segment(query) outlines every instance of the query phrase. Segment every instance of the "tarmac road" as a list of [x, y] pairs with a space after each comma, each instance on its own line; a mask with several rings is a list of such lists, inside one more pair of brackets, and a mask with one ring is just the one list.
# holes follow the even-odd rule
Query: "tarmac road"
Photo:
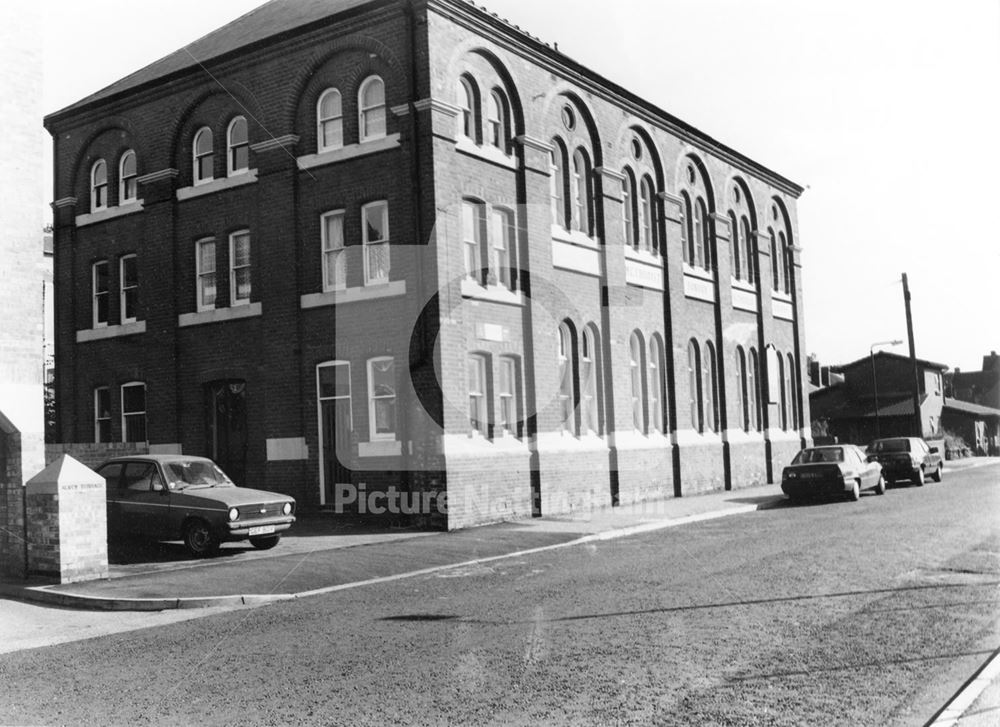
[[994, 467], [946, 476], [944, 484], [892, 489], [883, 497], [867, 495], [860, 501], [782, 507], [621, 539], [556, 550], [357, 589], [40, 649], [0, 655], [0, 724], [442, 724], [921, 725], [1000, 644], [1000, 480]]

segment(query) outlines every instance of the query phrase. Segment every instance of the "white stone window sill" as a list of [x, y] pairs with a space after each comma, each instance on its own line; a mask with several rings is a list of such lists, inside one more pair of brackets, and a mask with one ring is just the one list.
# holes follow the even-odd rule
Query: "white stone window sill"
[[106, 326], [90, 329], [78, 330], [76, 334], [76, 341], [80, 343], [92, 341], [119, 337], [144, 333], [146, 330], [146, 321], [136, 321], [119, 325]]
[[257, 182], [257, 169], [251, 169], [236, 175], [213, 180], [195, 185], [177, 189], [176, 198], [180, 201], [215, 193], [225, 190]]
[[523, 305], [523, 299], [520, 291], [512, 291], [503, 286], [497, 285], [484, 286], [469, 278], [464, 278], [461, 282], [461, 293], [462, 297], [511, 305]]
[[120, 205], [76, 216], [75, 223], [77, 227], [85, 226], [97, 223], [143, 211], [143, 200], [134, 200]]
[[692, 266], [687, 263], [683, 263], [683, 271], [685, 275], [704, 280], [714, 282], [715, 280], [715, 275], [712, 271], [699, 267]]
[[514, 454], [529, 454], [527, 443], [508, 432], [491, 440], [479, 434], [466, 435], [458, 434], [446, 434], [443, 438], [443, 451], [446, 456], [466, 456], [471, 457], [509, 455]]
[[746, 292], [755, 294], [757, 293], [757, 289], [756, 285], [736, 278], [731, 278], [731, 288], [738, 290], [742, 290]]
[[662, 449], [670, 446], [670, 439], [659, 431], [653, 431], [648, 434], [633, 429], [629, 431], [612, 432], [608, 440], [610, 445], [620, 450], [637, 449]]
[[726, 430], [722, 435], [723, 441], [733, 444], [762, 444], [765, 440], [762, 432], [752, 429], [748, 431], [740, 428]]
[[681, 446], [703, 446], [721, 444], [723, 439], [720, 433], [710, 431], [700, 432], [693, 429], [684, 429], [673, 432], [671, 436], [672, 443]]
[[551, 235], [553, 240], [572, 244], [593, 249], [599, 249], [599, 244], [598, 240], [589, 236], [583, 232], [578, 230], [568, 230], [560, 225], [553, 224], [551, 228]]
[[516, 158], [491, 145], [479, 145], [467, 137], [463, 136], [459, 136], [456, 142], [456, 150], [463, 153], [515, 171], [518, 167], [518, 163]]
[[623, 248], [625, 258], [638, 262], [659, 267], [662, 263], [660, 256], [654, 253], [647, 252], [643, 250], [638, 250], [630, 245], [625, 245]]
[[366, 286], [361, 286], [304, 295], [300, 296], [300, 308], [305, 309], [372, 300], [400, 296], [406, 294], [406, 284], [403, 279], [386, 283]]
[[259, 316], [262, 314], [262, 306], [260, 302], [252, 303], [183, 314], [178, 317], [178, 327], [186, 327], [234, 320]]
[[300, 170], [308, 169], [344, 161], [371, 154], [400, 147], [400, 135], [396, 133], [377, 139], [349, 145], [308, 155], [299, 156], [296, 161]]
[[565, 431], [545, 432], [537, 434], [535, 442], [539, 452], [579, 452], [608, 451], [608, 441], [602, 436], [589, 432], [578, 437]]
[[775, 300], [790, 303], [792, 302], [792, 298], [791, 294], [786, 293], [772, 290], [771, 295], [772, 299]]
[[376, 457], [388, 457], [401, 455], [402, 451], [401, 441], [395, 440], [376, 440], [368, 442], [359, 442], [358, 447], [358, 456], [363, 458]]

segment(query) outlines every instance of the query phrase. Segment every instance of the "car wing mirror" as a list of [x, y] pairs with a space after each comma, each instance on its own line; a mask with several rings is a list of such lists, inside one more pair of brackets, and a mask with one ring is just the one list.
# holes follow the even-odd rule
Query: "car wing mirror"
[[152, 490], [155, 492], [162, 492], [166, 490], [162, 482], [154, 481], [152, 485]]

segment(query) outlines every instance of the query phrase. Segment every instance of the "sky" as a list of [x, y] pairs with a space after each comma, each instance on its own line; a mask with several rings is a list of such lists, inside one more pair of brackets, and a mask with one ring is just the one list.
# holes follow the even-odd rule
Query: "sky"
[[[806, 188], [798, 203], [806, 330], [805, 353], [815, 353], [826, 363], [843, 363], [867, 355], [873, 343], [907, 338], [900, 274], [909, 274], [917, 356], [967, 370], [979, 368], [983, 354], [1000, 349], [1000, 242], [994, 217], [1000, 190], [1000, 0], [666, 0], [529, 0], [478, 0], [481, 4], [548, 43], [557, 43], [563, 53]], [[160, 58], [261, 4], [258, 0], [173, 0], [169, 3], [138, 3], [121, 0], [43, 0], [44, 48], [43, 112], [51, 113]], [[50, 174], [44, 202], [52, 201]], [[906, 344], [890, 350], [906, 354]]]

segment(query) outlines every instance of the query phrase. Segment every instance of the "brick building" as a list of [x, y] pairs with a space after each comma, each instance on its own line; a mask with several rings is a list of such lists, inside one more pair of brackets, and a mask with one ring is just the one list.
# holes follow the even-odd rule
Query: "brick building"
[[400, 491], [426, 499], [447, 492], [447, 527], [768, 482], [809, 436], [796, 201], [803, 188], [589, 70], [500, 18], [461, 0], [274, 0], [185, 48], [46, 118], [55, 146], [56, 353], [60, 435], [63, 441], [147, 440], [152, 450], [212, 455], [239, 483], [287, 491], [308, 508], [330, 507], [343, 493]]

